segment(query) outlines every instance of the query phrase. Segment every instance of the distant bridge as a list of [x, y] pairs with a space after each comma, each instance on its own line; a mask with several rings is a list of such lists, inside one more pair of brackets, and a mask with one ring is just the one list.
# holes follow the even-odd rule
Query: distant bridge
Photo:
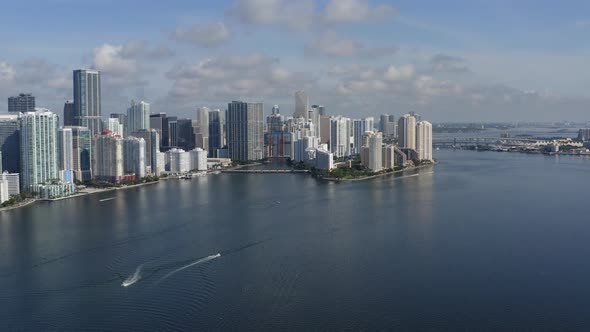
[[477, 138], [437, 138], [433, 139], [433, 146], [440, 148], [457, 148], [473, 146], [503, 145], [517, 146], [521, 146], [539, 143], [540, 141], [536, 139], [520, 138], [483, 138], [479, 137]]
[[220, 172], [227, 173], [310, 173], [310, 171], [308, 170], [303, 170], [281, 169], [270, 169], [252, 170], [236, 169], [234, 170], [223, 170]]

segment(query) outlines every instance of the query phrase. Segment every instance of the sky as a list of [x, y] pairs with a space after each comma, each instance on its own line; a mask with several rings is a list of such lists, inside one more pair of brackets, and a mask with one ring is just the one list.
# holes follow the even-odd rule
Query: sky
[[312, 104], [323, 104], [329, 114], [360, 117], [419, 112], [423, 118], [438, 122], [521, 121], [588, 121], [590, 105], [590, 2], [578, 0], [550, 1], [534, 0], [421, 0], [380, 1], [376, 0], [175, 0], [165, 2], [132, 0], [39, 0], [3, 1], [0, 16], [0, 100], [0, 113], [7, 110], [7, 96], [29, 91], [37, 97], [37, 105], [61, 114], [64, 101], [72, 98], [72, 70], [80, 68], [98, 69], [102, 74], [103, 115], [126, 112], [132, 99], [149, 101], [152, 111], [193, 118], [198, 106], [224, 109], [231, 100], [263, 102], [267, 113], [277, 103], [283, 114], [292, 115], [294, 107], [294, 91], [306, 90]]

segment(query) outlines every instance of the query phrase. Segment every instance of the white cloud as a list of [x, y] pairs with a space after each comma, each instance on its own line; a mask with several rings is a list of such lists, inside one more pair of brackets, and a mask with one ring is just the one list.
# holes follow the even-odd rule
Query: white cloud
[[16, 71], [14, 67], [10, 64], [6, 62], [2, 61], [0, 61], [0, 82], [10, 82], [15, 80], [16, 78]]
[[410, 79], [414, 76], [415, 70], [413, 65], [405, 65], [398, 67], [391, 65], [387, 67], [387, 68], [384, 74], [384, 79], [391, 81], [404, 80]]
[[381, 56], [390, 55], [398, 51], [396, 47], [389, 47], [371, 48], [366, 46], [361, 42], [345, 38], [341, 36], [336, 32], [332, 30], [328, 30], [311, 42], [305, 45], [305, 54], [310, 55], [319, 55], [331, 57], [354, 57], [352, 56], [369, 57], [373, 58]]
[[208, 47], [213, 47], [228, 42], [231, 37], [230, 29], [222, 22], [215, 22], [217, 23], [205, 24], [196, 24], [188, 28], [177, 28], [175, 32], [173, 33], [172, 38], [178, 41], [184, 42], [199, 46]]
[[277, 25], [299, 30], [308, 28], [313, 22], [315, 14], [315, 0], [310, 0], [236, 0], [227, 12], [241, 23], [247, 24], [270, 25]]
[[384, 4], [372, 7], [368, 0], [330, 0], [325, 9], [323, 17], [328, 22], [360, 22], [385, 18], [393, 15], [396, 11], [392, 6]]
[[116, 76], [124, 76], [137, 73], [138, 69], [138, 65], [136, 60], [131, 58], [126, 57], [123, 53], [124, 47], [121, 45], [104, 44], [94, 49], [93, 54], [93, 67], [98, 70], [102, 71], [109, 75]]

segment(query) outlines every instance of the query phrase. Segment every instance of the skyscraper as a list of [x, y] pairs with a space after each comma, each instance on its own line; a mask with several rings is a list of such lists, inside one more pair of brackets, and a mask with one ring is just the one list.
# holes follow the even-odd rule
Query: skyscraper
[[295, 111], [293, 117], [296, 118], [303, 118], [307, 119], [308, 117], [309, 100], [307, 94], [303, 91], [298, 91], [296, 92], [295, 93]]
[[351, 119], [347, 118], [341, 117], [331, 118], [330, 139], [330, 151], [338, 158], [349, 156], [351, 154], [350, 147], [351, 129], [349, 124]]
[[416, 149], [416, 120], [414, 116], [407, 114], [399, 118], [398, 125], [398, 143], [399, 147], [403, 148]]
[[106, 181], [114, 183], [118, 183], [122, 181], [124, 177], [124, 164], [123, 143], [123, 139], [106, 130], [99, 136], [95, 139], [94, 146], [94, 163], [93, 172], [95, 178], [102, 181]]
[[395, 127], [394, 116], [392, 115], [382, 114], [380, 117], [379, 130], [386, 136], [394, 135], [395, 133]]
[[357, 119], [353, 120], [353, 154], [360, 154], [360, 148], [362, 145], [362, 137], [366, 131], [372, 131], [374, 127], [374, 117], [370, 117], [363, 119]]
[[176, 124], [176, 137], [177, 137], [175, 146], [186, 151], [189, 151], [195, 148], [195, 141], [196, 141], [193, 124], [193, 120], [189, 119], [177, 119]]
[[167, 121], [167, 125], [168, 139], [169, 137], [168, 144], [166, 148], [166, 149], [179, 146], [178, 145], [178, 119], [176, 116], [166, 117]]
[[377, 132], [372, 135], [369, 140], [369, 153], [368, 168], [374, 172], [381, 171], [383, 169], [382, 156], [382, 132]]
[[125, 137], [124, 132], [125, 132], [123, 123], [120, 123], [118, 118], [112, 118], [112, 117], [107, 119], [106, 125], [106, 129], [121, 137]]
[[239, 101], [233, 101], [228, 104], [227, 123], [227, 130], [229, 154], [230, 158], [234, 160], [261, 160], [264, 156], [263, 127], [264, 127], [263, 114], [263, 103], [247, 103]]
[[168, 119], [165, 113], [160, 113], [156, 114], [150, 114], [150, 128], [158, 131], [160, 141], [159, 145], [160, 151], [164, 151], [169, 145]]
[[131, 105], [127, 112], [127, 133], [135, 132], [141, 130], [145, 130], [150, 129], [150, 104], [143, 101], [136, 102], [132, 99]]
[[72, 126], [76, 125], [76, 121], [74, 111], [74, 106], [73, 101], [69, 100], [67, 100], [64, 105], [63, 114], [63, 122], [64, 126]]
[[20, 143], [19, 136], [20, 131], [19, 118], [18, 112], [13, 114], [0, 114], [0, 151], [2, 151], [3, 156], [2, 165], [2, 169], [11, 173], [20, 173]]
[[20, 122], [20, 139], [21, 173], [21, 186], [24, 191], [28, 191], [38, 184], [42, 184], [50, 180], [59, 179], [58, 150], [57, 133], [59, 125], [58, 116], [46, 109], [38, 109], [34, 112], [23, 113]]
[[123, 158], [124, 162], [124, 174], [135, 174], [136, 179], [140, 179], [146, 177], [146, 143], [144, 139], [131, 136], [124, 139], [124, 154]]
[[223, 112], [218, 109], [209, 112], [209, 146], [208, 150], [210, 156], [215, 156], [216, 149], [222, 149], [225, 145], [225, 112]]
[[418, 160], [432, 160], [432, 124], [427, 121], [419, 121], [416, 126], [416, 150], [418, 154]]
[[204, 150], [209, 150], [209, 116], [210, 110], [206, 107], [201, 107], [197, 109], [196, 114], [195, 129], [194, 133], [195, 137], [195, 146]]
[[12, 96], [8, 98], [8, 112], [13, 113], [17, 113], [19, 112], [23, 113], [27, 112], [31, 112], [35, 110], [35, 97], [30, 94], [21, 93], [17, 96]]
[[100, 71], [79, 69], [73, 71], [74, 110], [74, 116], [76, 124], [80, 126], [88, 127], [92, 135], [100, 134], [102, 125], [101, 118], [101, 84]]
[[148, 130], [142, 130], [137, 132], [131, 133], [131, 136], [141, 138], [145, 141], [145, 156], [146, 170], [153, 174], [159, 174], [159, 171], [164, 171], [164, 169], [158, 170], [157, 156], [160, 151], [159, 146], [160, 142], [158, 130], [154, 129], [150, 129]]
[[58, 155], [59, 163], [60, 179], [65, 182], [73, 182], [74, 155], [73, 144], [73, 130], [69, 127], [63, 127], [58, 130], [58, 143], [59, 151]]
[[69, 128], [72, 132], [72, 146], [73, 164], [72, 169], [75, 181], [83, 182], [90, 181], [92, 177], [92, 143], [90, 131], [88, 128], [79, 126], [70, 126]]

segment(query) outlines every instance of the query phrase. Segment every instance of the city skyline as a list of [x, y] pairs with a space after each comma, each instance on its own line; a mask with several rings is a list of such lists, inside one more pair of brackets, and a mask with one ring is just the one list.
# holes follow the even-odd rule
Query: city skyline
[[[103, 114], [124, 113], [132, 99], [149, 101], [154, 112], [168, 112], [187, 118], [196, 107], [223, 108], [228, 100], [236, 99], [281, 106], [283, 114], [294, 114], [293, 91], [305, 90], [311, 102], [330, 106], [330, 113], [359, 118], [385, 113], [403, 114], [415, 110], [436, 122], [455, 121], [537, 121], [584, 120], [590, 97], [586, 89], [590, 69], [585, 60], [588, 46], [585, 37], [589, 25], [584, 15], [590, 5], [576, 0], [572, 6], [554, 8], [547, 2], [524, 2], [511, 6], [505, 1], [483, 4], [455, 0], [446, 5], [433, 2], [420, 6], [409, 1], [379, 1], [357, 0], [334, 1], [306, 0], [296, 4], [283, 0], [234, 0], [198, 3], [179, 1], [162, 10], [154, 6], [133, 1], [118, 1], [119, 13], [114, 13], [95, 3], [63, 1], [43, 2], [28, 1], [7, 3], [0, 17], [1, 32], [12, 44], [0, 58], [0, 99], [24, 93], [34, 94], [38, 104], [57, 112], [71, 99], [71, 68], [97, 69], [103, 73]], [[20, 12], [32, 4], [45, 16], [69, 16], [58, 26], [49, 26], [40, 32], [24, 27], [15, 32], [13, 12]], [[87, 24], [81, 25], [79, 14], [93, 12]], [[130, 23], [125, 12], [137, 12], [138, 19]], [[108, 17], [109, 25], [95, 28]], [[520, 14], [526, 14], [527, 20], [515, 20]], [[545, 40], [553, 40], [556, 46], [548, 47]]]

